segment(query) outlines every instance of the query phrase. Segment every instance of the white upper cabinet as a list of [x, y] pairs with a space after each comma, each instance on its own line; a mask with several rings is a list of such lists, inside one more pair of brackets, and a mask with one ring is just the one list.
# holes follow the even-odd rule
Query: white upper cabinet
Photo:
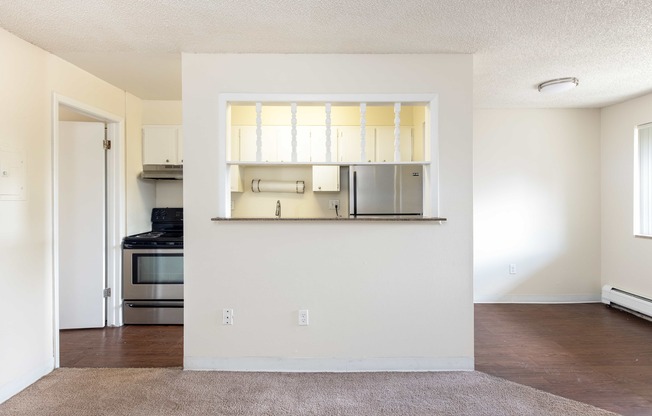
[[[376, 145], [375, 162], [395, 162], [395, 140], [394, 127], [388, 126], [375, 127], [376, 133]], [[413, 149], [413, 131], [412, 127], [400, 126], [400, 146], [401, 158], [398, 162], [408, 162], [412, 161]]]
[[[327, 162], [326, 157], [327, 150], [326, 143], [326, 127], [322, 126], [313, 126], [308, 128], [310, 131], [310, 152], [309, 161], [315, 163]], [[336, 161], [337, 153], [337, 149], [336, 130], [331, 127], [330, 149], [331, 159], [332, 163]]]
[[143, 136], [142, 140], [143, 148], [143, 165], [150, 165], [155, 164], [164, 165], [178, 165], [183, 164], [183, 139], [181, 126], [175, 125], [147, 125], [142, 128]]
[[[232, 134], [232, 156], [235, 161], [253, 162], [257, 161], [257, 135], [255, 126], [232, 126], [231, 130]], [[277, 128], [273, 126], [263, 126], [261, 130], [261, 162], [272, 162], [277, 160]]]
[[[262, 126], [261, 131], [261, 162], [292, 162], [292, 128], [287, 126]], [[326, 162], [326, 147], [325, 126], [296, 126], [296, 149], [297, 155], [296, 162], [310, 163], [315, 162]], [[255, 126], [231, 126], [231, 161], [250, 162], [256, 162], [257, 138]], [[334, 129], [331, 140], [331, 149], [332, 161], [336, 162], [337, 148], [337, 143]]]
[[375, 161], [374, 157], [375, 149], [375, 131], [373, 127], [367, 127], [365, 130], [365, 160], [360, 159], [362, 155], [361, 148], [361, 128], [358, 126], [339, 126], [335, 128], [337, 133], [338, 151], [338, 162], [371, 162]]
[[[291, 103], [283, 105], [268, 105], [256, 103], [231, 106], [231, 148], [229, 161], [242, 164], [253, 163], [347, 164], [370, 163], [424, 162], [424, 151], [426, 105], [408, 105], [402, 106], [397, 103], [383, 105], [359, 103], [355, 105], [298, 105]], [[395, 148], [396, 139], [394, 130], [398, 126], [400, 133], [399, 140], [400, 156], [397, 160]]]
[[296, 160], [293, 160], [292, 155], [292, 128], [288, 126], [289, 127], [276, 127], [277, 137], [277, 162], [310, 162], [312, 159], [311, 155], [312, 143], [312, 139], [313, 135], [318, 135], [316, 129], [310, 126], [296, 126]]

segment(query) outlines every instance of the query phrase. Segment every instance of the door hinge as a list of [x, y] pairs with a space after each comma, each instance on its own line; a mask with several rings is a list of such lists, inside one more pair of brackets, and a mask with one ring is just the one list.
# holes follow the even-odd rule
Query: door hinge
[[105, 140], [107, 139], [103, 140], [103, 146], [105, 150], [110, 150], [111, 148], [111, 140]]
[[103, 289], [103, 297], [106, 298], [111, 297], [111, 288], [107, 288]]

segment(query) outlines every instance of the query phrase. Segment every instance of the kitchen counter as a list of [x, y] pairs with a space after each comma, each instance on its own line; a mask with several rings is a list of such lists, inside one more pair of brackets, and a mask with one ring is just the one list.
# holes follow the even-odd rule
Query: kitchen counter
[[245, 221], [274, 222], [299, 221], [339, 221], [362, 222], [371, 222], [375, 221], [388, 222], [443, 222], [447, 220], [446, 218], [436, 217], [401, 216], [372, 216], [370, 217], [348, 217], [310, 218], [235, 218], [215, 217], [210, 219], [213, 221], [222, 222]]

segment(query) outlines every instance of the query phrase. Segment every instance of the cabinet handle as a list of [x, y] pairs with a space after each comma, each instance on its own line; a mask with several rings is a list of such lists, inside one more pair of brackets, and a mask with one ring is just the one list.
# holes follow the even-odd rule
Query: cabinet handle
[[169, 162], [169, 159], [166, 159], [166, 162]]

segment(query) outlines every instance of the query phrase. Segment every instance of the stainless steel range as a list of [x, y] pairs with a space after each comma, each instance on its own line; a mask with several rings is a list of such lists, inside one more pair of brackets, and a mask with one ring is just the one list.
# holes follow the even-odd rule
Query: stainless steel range
[[125, 237], [123, 243], [123, 316], [125, 324], [183, 324], [183, 208], [154, 208], [151, 215], [152, 231]]

